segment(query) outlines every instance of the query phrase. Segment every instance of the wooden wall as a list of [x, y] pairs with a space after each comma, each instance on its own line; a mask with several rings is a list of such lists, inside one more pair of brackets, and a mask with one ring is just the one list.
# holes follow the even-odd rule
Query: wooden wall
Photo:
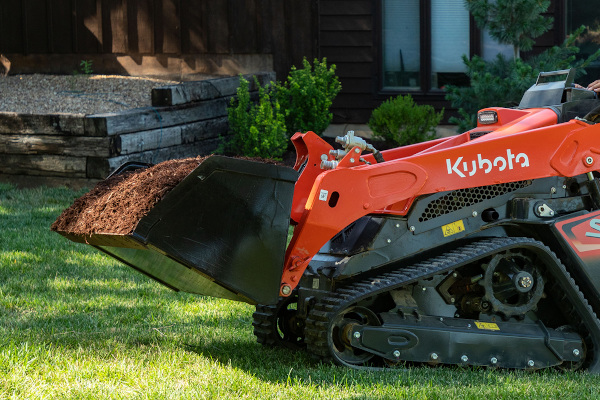
[[[367, 123], [373, 109], [377, 107], [385, 100], [400, 93], [381, 91], [380, 65], [381, 31], [381, 0], [318, 0], [319, 21], [318, 26], [318, 56], [327, 58], [328, 62], [336, 64], [337, 72], [342, 84], [342, 91], [335, 100], [332, 109], [335, 123]], [[564, 17], [565, 13], [563, 1], [552, 0], [547, 15], [555, 18], [554, 27], [538, 39], [532, 53], [538, 53], [548, 48], [561, 43], [564, 39]], [[444, 107], [446, 111], [446, 119], [454, 112], [442, 92], [412, 92], [411, 94], [418, 104], [430, 104], [439, 110]], [[428, 36], [420, 38], [428, 41]], [[425, 3], [429, 0], [420, 0]], [[475, 39], [475, 43], [481, 42]], [[476, 55], [479, 49], [475, 49]]]
[[[140, 63], [141, 56], [156, 57], [159, 62], [185, 55], [200, 55], [215, 56], [215, 69], [231, 55], [264, 55], [279, 75], [287, 73], [291, 65], [299, 65], [304, 56], [315, 57], [314, 31], [316, 20], [314, 0], [65, 0], [12, 0], [0, 2], [0, 53], [7, 54], [13, 63], [12, 68], [17, 70], [29, 60], [48, 60], [47, 68], [52, 72], [69, 62], [100, 56], [110, 59], [110, 56], [128, 55]], [[99, 61], [96, 68], [110, 65], [107, 61]], [[73, 67], [69, 64], [65, 72], [70, 73]]]
[[328, 62], [336, 65], [336, 71], [342, 85], [342, 90], [335, 100], [332, 109], [335, 123], [363, 123], [367, 121], [373, 109], [381, 103], [376, 100], [378, 67], [377, 60], [376, 25], [377, 21], [375, 17], [376, 1], [366, 0], [319, 0], [319, 29], [318, 33], [319, 51], [319, 57], [326, 57]]

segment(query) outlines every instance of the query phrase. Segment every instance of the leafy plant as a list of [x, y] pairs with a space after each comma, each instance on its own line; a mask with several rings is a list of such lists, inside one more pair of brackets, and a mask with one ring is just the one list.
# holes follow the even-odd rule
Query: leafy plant
[[399, 146], [422, 142], [428, 140], [435, 138], [435, 128], [439, 123], [443, 117], [444, 109], [437, 114], [431, 105], [419, 105], [415, 104], [413, 98], [409, 95], [387, 99], [379, 107], [373, 111], [368, 123], [375, 136], [390, 141]]
[[584, 68], [600, 56], [600, 50], [584, 60], [576, 60], [576, 56], [579, 50], [574, 44], [578, 36], [584, 31], [585, 27], [582, 26], [565, 40], [561, 46], [555, 46], [528, 60], [516, 59], [508, 60], [500, 54], [493, 61], [486, 61], [476, 55], [470, 60], [464, 55], [463, 60], [467, 68], [466, 72], [470, 80], [470, 85], [466, 87], [447, 86], [446, 99], [450, 101], [453, 107], [458, 109], [459, 117], [450, 117], [449, 122], [457, 124], [459, 132], [468, 130], [476, 126], [476, 114], [479, 109], [493, 106], [506, 107], [513, 107], [518, 105], [525, 91], [535, 83], [539, 72], [576, 68], [578, 77], [586, 73]]
[[315, 59], [312, 66], [304, 57], [303, 68], [298, 69], [293, 65], [286, 81], [276, 84], [277, 99], [285, 114], [285, 123], [288, 134], [299, 132], [313, 131], [320, 135], [331, 122], [333, 115], [329, 110], [334, 99], [341, 89], [341, 85], [338, 78], [335, 74], [335, 65], [327, 66], [325, 57], [322, 61]]
[[533, 49], [534, 39], [540, 36], [551, 28], [553, 22], [553, 18], [541, 15], [546, 12], [550, 4], [550, 0], [466, 0], [466, 5], [480, 28], [488, 28], [490, 36], [500, 43], [512, 45], [515, 59], [520, 58], [520, 50], [527, 51]]
[[254, 103], [251, 99], [248, 81], [240, 75], [240, 85], [237, 90], [236, 96], [232, 99], [228, 108], [229, 125], [231, 136], [221, 147], [220, 151], [251, 157], [257, 157], [279, 159], [287, 149], [288, 139], [286, 134], [284, 116], [276, 99], [272, 99], [269, 87], [263, 88], [255, 77], [255, 83], [258, 89], [258, 103]]
[[93, 70], [92, 66], [93, 62], [92, 60], [82, 60], [80, 63], [80, 68], [81, 72], [85, 75], [89, 75], [93, 74]]

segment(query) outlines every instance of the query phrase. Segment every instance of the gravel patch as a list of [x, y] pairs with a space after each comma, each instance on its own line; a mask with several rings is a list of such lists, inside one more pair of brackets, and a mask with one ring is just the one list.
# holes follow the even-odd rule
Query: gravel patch
[[181, 83], [177, 81], [144, 77], [134, 77], [114, 75], [51, 75], [34, 74], [30, 75], [17, 75], [0, 77], [0, 112], [10, 112], [34, 114], [51, 114], [58, 113], [91, 114], [114, 112], [135, 108], [151, 106], [151, 90], [156, 87]]

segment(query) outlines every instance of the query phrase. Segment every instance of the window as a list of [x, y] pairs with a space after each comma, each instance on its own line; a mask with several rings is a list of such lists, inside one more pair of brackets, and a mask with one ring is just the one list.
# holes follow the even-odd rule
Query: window
[[465, 66], [462, 59], [462, 55], [470, 55], [470, 32], [469, 13], [465, 6], [463, 1], [453, 1], [431, 0], [431, 64], [432, 68], [431, 89], [442, 89], [448, 83], [455, 84], [464, 79]]
[[399, 89], [419, 89], [421, 84], [420, 73], [421, 68], [420, 29], [420, 11], [419, 0], [383, 0], [383, 66], [384, 86]]
[[[464, 0], [381, 0], [382, 42], [382, 90], [402, 92], [442, 93], [446, 85], [468, 85], [469, 81], [465, 73], [466, 68], [462, 58], [463, 54], [471, 57], [476, 54], [491, 62], [499, 53], [509, 59], [513, 59], [513, 46], [499, 43], [490, 36], [487, 30], [478, 30], [465, 5]], [[585, 10], [600, 8], [600, 0], [567, 0], [567, 28], [569, 32], [583, 24], [593, 27], [594, 32], [586, 37], [582, 46], [582, 54], [586, 56], [591, 54], [600, 46], [600, 16]], [[600, 79], [600, 59], [588, 70], [590, 79]]]
[[[464, 66], [462, 59], [463, 54], [470, 55], [470, 16], [462, 0], [382, 0], [383, 46], [382, 56], [384, 89], [399, 90], [419, 90], [426, 91], [443, 89], [446, 84], [459, 84], [465, 81]], [[422, 38], [431, 38], [426, 41]]]
[[489, 35], [489, 32], [486, 28], [481, 34], [482, 37], [481, 42], [481, 55], [484, 60], [488, 61], [492, 61], [496, 58], [498, 54], [502, 54], [506, 59], [511, 59], [514, 57], [514, 53], [513, 46], [507, 44], [503, 44], [499, 43]]

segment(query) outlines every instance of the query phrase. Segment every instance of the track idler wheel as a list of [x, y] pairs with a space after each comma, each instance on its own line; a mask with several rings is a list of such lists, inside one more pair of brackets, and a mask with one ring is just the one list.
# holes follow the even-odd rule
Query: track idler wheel
[[[578, 355], [580, 357], [580, 361], [576, 362], [565, 362], [557, 367], [559, 369], [565, 371], [573, 371], [578, 370], [582, 368], [586, 360], [587, 354], [587, 346], [585, 340], [581, 340], [581, 350], [576, 350], [579, 352]], [[562, 332], [573, 333], [577, 331], [571, 326], [566, 325], [565, 326], [561, 326], [556, 329], [556, 331]]]
[[371, 360], [375, 355], [360, 349], [351, 346], [351, 338], [350, 336], [354, 326], [359, 325], [381, 326], [381, 322], [376, 314], [368, 308], [359, 306], [352, 306], [337, 315], [329, 325], [328, 334], [328, 345], [331, 354], [336, 361], [342, 364], [359, 365], [364, 364]]

